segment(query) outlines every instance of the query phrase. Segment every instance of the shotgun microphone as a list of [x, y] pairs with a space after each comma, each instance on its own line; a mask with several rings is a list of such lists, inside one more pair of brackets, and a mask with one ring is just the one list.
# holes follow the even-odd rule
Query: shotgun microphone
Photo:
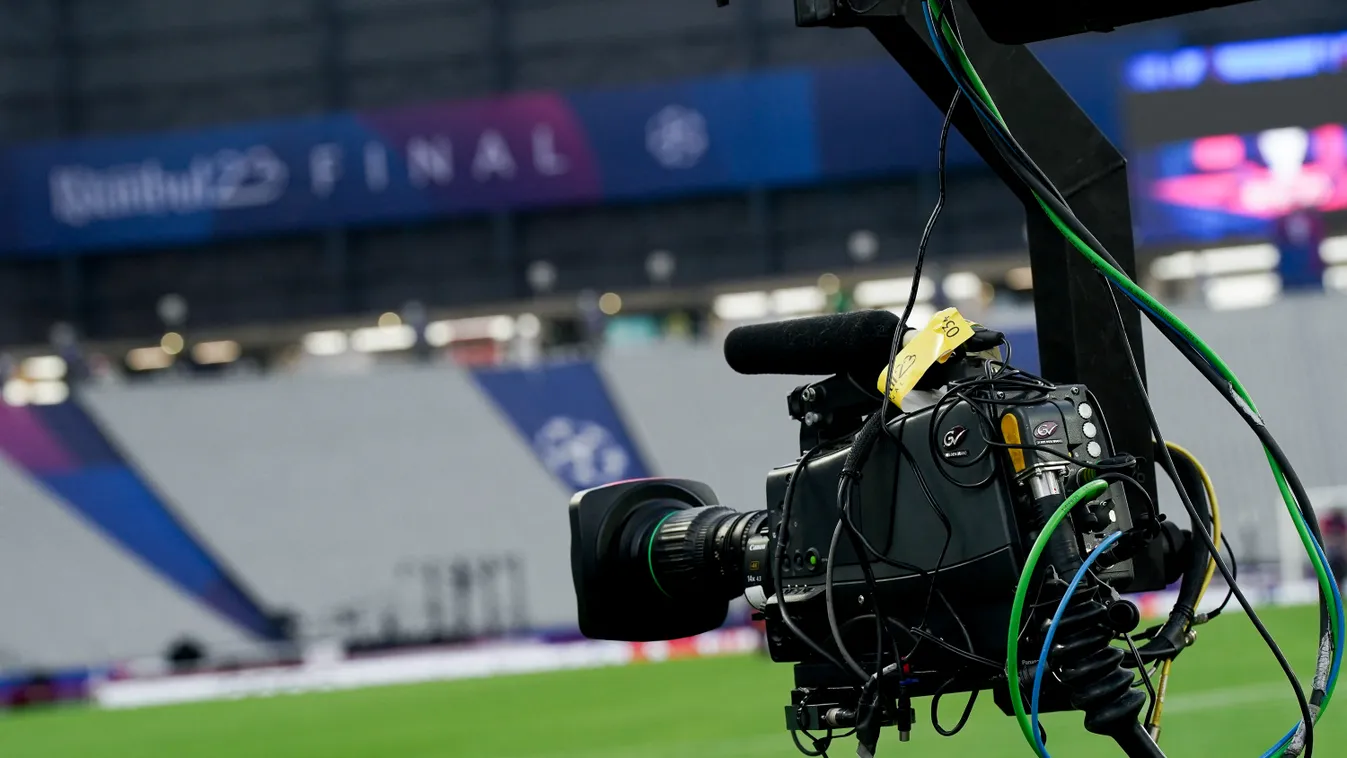
[[851, 374], [871, 378], [878, 375], [889, 359], [894, 334], [900, 323], [898, 316], [887, 310], [871, 310], [842, 314], [810, 317], [739, 327], [732, 330], [725, 340], [724, 353], [728, 365], [738, 373], [751, 375], [768, 374], [823, 376], [834, 374]]

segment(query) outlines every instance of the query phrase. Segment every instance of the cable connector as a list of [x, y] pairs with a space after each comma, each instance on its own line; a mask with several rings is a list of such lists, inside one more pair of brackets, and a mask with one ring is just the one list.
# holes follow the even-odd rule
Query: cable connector
[[895, 720], [899, 735], [900, 742], [906, 742], [910, 741], [912, 726], [915, 720], [915, 712], [911, 704], [911, 700], [906, 694], [899, 698]]
[[872, 689], [868, 682], [857, 707], [858, 719], [855, 736], [858, 741], [857, 754], [858, 758], [874, 758], [881, 727], [881, 720], [878, 713], [878, 696], [877, 688]]
[[1093, 468], [1102, 473], [1112, 472], [1117, 473], [1132, 474], [1136, 472], [1140, 461], [1136, 456], [1125, 453], [1120, 453], [1115, 455], [1101, 459]]
[[1148, 527], [1143, 526], [1126, 530], [1118, 541], [1098, 558], [1097, 562], [1103, 569], [1117, 564], [1134, 557], [1144, 551], [1155, 536]]

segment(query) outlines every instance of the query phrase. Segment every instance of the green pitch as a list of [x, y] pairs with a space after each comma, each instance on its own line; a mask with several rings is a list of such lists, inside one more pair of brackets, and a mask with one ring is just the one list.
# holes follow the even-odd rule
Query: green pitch
[[[75, 709], [0, 718], [0, 755], [4, 758], [768, 758], [798, 755], [781, 725], [790, 682], [790, 666], [776, 666], [759, 657], [739, 657], [471, 681], [120, 712]], [[1258, 757], [1297, 720], [1294, 700], [1274, 661], [1243, 616], [1236, 611], [1201, 629], [1198, 644], [1176, 664], [1161, 744], [1171, 758]], [[881, 756], [1032, 756], [1011, 717], [1004, 717], [985, 696], [964, 732], [952, 739], [939, 738], [929, 726], [929, 700], [918, 704], [921, 721], [910, 744], [902, 745], [888, 729], [879, 747]], [[1312, 608], [1268, 610], [1264, 618], [1302, 675], [1310, 673], [1318, 613]], [[1060, 758], [1115, 755], [1110, 742], [1084, 734], [1079, 713], [1046, 717], [1050, 751]], [[1326, 757], [1347, 754], [1347, 707], [1336, 703], [1317, 732], [1317, 754]], [[963, 699], [951, 697], [943, 705], [942, 723], [953, 724]], [[838, 741], [830, 753], [836, 758], [854, 754], [854, 742]]]

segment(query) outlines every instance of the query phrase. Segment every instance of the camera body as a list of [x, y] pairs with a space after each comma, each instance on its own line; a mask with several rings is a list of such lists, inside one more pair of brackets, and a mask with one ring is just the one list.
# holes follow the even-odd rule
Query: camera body
[[[784, 559], [763, 606], [769, 653], [778, 662], [810, 662], [813, 656], [781, 622], [781, 603], [806, 635], [819, 640], [831, 639], [826, 609], [828, 554], [832, 552], [832, 601], [844, 642], [855, 651], [874, 650], [874, 612], [860, 564], [868, 562], [878, 591], [877, 604], [895, 623], [892, 632], [899, 647], [914, 651], [905, 658], [911, 693], [918, 696], [969, 688], [948, 684], [949, 673], [967, 663], [947, 649], [923, 642], [902, 629], [919, 629], [979, 657], [1004, 662], [1011, 600], [1028, 549], [1052, 511], [1061, 504], [1066, 483], [1080, 479], [1093, 466], [1114, 456], [1103, 419], [1084, 386], [1066, 384], [1028, 398], [1008, 392], [994, 427], [969, 401], [938, 402], [890, 419], [856, 479], [851, 516], [871, 555], [860, 555], [848, 539], [833, 540], [839, 521], [837, 490], [852, 445], [840, 443], [819, 451], [810, 461], [776, 468], [767, 478], [771, 554], [781, 534]], [[1078, 561], [1110, 534], [1133, 526], [1124, 486], [1114, 483], [1102, 497], [1078, 511], [1057, 533], [1068, 556]], [[1134, 580], [1131, 560], [1123, 560], [1097, 573], [1114, 587], [1125, 588]], [[1026, 449], [998, 447], [1025, 444]], [[791, 522], [781, 530], [783, 515]]]
[[[906, 410], [893, 409], [856, 469], [858, 433], [877, 413], [881, 394], [844, 374], [798, 388], [788, 396], [788, 410], [801, 424], [801, 457], [768, 473], [765, 510], [738, 512], [721, 505], [707, 485], [685, 480], [653, 479], [619, 483], [581, 492], [571, 500], [572, 562], [582, 632], [589, 637], [638, 641], [681, 638], [714, 629], [725, 621], [730, 601], [742, 593], [765, 624], [767, 650], [774, 661], [796, 663], [796, 686], [786, 720], [792, 730], [841, 727], [865, 694], [852, 675], [831, 662], [844, 647], [869, 671], [901, 660], [904, 696], [916, 697], [992, 689], [1003, 695], [1008, 626], [1014, 593], [1028, 550], [1068, 494], [1101, 471], [1127, 465], [1112, 447], [1106, 420], [1088, 388], [1081, 385], [1019, 384], [973, 396], [951, 391], [920, 401], [921, 390], [905, 399]], [[1068, 575], [1112, 533], [1132, 529], [1135, 517], [1122, 483], [1112, 480], [1103, 494], [1077, 508], [1055, 532], [1039, 564], [1040, 583]], [[959, 387], [961, 381], [994, 375], [986, 358], [963, 354], [931, 373], [926, 385]], [[1098, 582], [1116, 590], [1136, 589], [1133, 559], [1117, 554], [1094, 569]], [[1070, 708], [1065, 692], [1051, 685], [1044, 691], [1044, 711]], [[1027, 625], [1020, 638], [1031, 644], [1043, 630]], [[857, 534], [844, 534], [843, 511]], [[880, 716], [886, 724], [899, 718], [889, 709]]]
[[[905, 740], [915, 720], [913, 698], [931, 697], [933, 717], [942, 696], [969, 691], [968, 714], [978, 693], [989, 689], [1003, 713], [1016, 711], [1015, 693], [1038, 684], [1037, 711], [1082, 710], [1088, 730], [1112, 737], [1129, 755], [1154, 756], [1154, 742], [1137, 720], [1147, 697], [1134, 687], [1134, 666], [1175, 657], [1190, 624], [1181, 607], [1129, 658], [1111, 642], [1137, 629], [1140, 612], [1118, 593], [1158, 589], [1182, 578], [1180, 598], [1196, 598], [1208, 565], [1180, 529], [1165, 520], [1150, 497], [1138, 459], [1115, 449], [1103, 409], [1086, 385], [1053, 383], [1012, 367], [1006, 336], [965, 320], [947, 308], [918, 333], [884, 310], [739, 327], [725, 339], [725, 359], [740, 374], [834, 375], [799, 387], [787, 396], [787, 411], [799, 424], [799, 457], [767, 474], [765, 509], [739, 512], [719, 504], [708, 486], [686, 480], [652, 479], [619, 483], [578, 493], [571, 502], [572, 562], [582, 630], [589, 637], [638, 641], [688, 637], [723, 625], [731, 601], [741, 593], [764, 624], [766, 649], [773, 661], [794, 664], [794, 683], [784, 720], [802, 753], [824, 753], [836, 730], [854, 730], [862, 758], [872, 757], [883, 726], [895, 726]], [[1040, 660], [1050, 628], [1055, 636], [1046, 660]]]

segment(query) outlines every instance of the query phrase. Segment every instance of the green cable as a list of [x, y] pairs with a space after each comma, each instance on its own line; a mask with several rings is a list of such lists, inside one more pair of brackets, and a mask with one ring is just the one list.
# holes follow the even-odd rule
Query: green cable
[[1072, 493], [1051, 517], [1036, 540], [1027, 557], [1016, 589], [1008, 625], [1006, 671], [1010, 697], [1016, 718], [1025, 737], [1036, 753], [1038, 751], [1029, 717], [1025, 709], [1020, 687], [1018, 646], [1023, 612], [1035, 567], [1055, 530], [1077, 505], [1106, 491], [1109, 485], [1105, 480], [1094, 480]]
[[[1174, 314], [1126, 275], [1107, 262], [1067, 226], [1036, 192], [1034, 197], [1046, 215], [1067, 240], [1099, 270], [1143, 303], [1190, 342], [1230, 384], [1252, 413], [1258, 415], [1257, 407], [1242, 383], [1221, 357]], [[1312, 545], [1312, 537], [1282, 470], [1266, 446], [1265, 453], [1280, 493], [1313, 566], [1322, 592], [1330, 598], [1332, 580], [1325, 565]], [[961, 68], [965, 71], [983, 103], [1004, 129], [1009, 129], [994, 101], [946, 20], [941, 18], [941, 32], [958, 57]], [[1329, 614], [1332, 633], [1336, 645], [1341, 648], [1343, 641], [1336, 614]], [[1336, 686], [1334, 681], [1326, 690], [1319, 712], [1319, 719], [1331, 700]]]

